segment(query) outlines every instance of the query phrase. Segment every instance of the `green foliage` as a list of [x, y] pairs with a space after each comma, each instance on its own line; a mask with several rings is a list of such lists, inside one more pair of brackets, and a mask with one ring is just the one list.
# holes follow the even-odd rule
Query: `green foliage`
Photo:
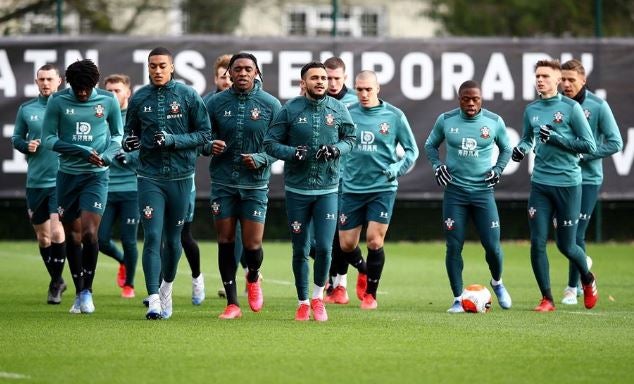
[[[361, 311], [353, 290], [356, 273], [351, 267], [348, 281], [351, 304], [344, 306], [328, 305], [329, 321], [300, 323], [293, 320], [296, 301], [290, 262], [291, 246], [287, 243], [265, 243], [264, 280], [265, 307], [261, 313], [251, 313], [242, 295], [243, 318], [226, 322], [216, 318], [226, 303], [214, 295], [219, 286], [215, 244], [201, 243], [202, 268], [206, 278], [207, 299], [200, 308], [190, 305], [191, 278], [183, 256], [174, 288], [174, 315], [167, 321], [145, 321], [143, 274], [139, 263], [136, 282], [137, 299], [121, 299], [115, 283], [117, 263], [101, 254], [94, 287], [96, 311], [93, 315], [72, 315], [67, 312], [74, 293], [67, 269], [65, 275], [69, 287], [60, 306], [45, 305], [47, 284], [46, 273], [35, 242], [1, 242], [0, 247], [0, 268], [3, 277], [0, 298], [0, 381], [21, 375], [15, 382], [60, 383], [211, 383], [215, 382], [302, 383], [412, 382], [448, 383], [631, 383], [631, 349], [634, 344], [634, 258], [629, 244], [589, 244], [589, 254], [593, 257], [600, 296], [598, 306], [590, 312], [579, 306], [558, 305], [554, 313], [536, 313], [530, 310], [539, 302], [539, 294], [530, 265], [528, 243], [503, 243], [505, 255], [504, 281], [513, 297], [513, 308], [503, 312], [495, 302], [490, 314], [445, 314], [452, 299], [444, 267], [444, 245], [440, 243], [387, 243], [385, 268], [378, 295], [379, 309], [367, 312]], [[485, 283], [490, 279], [480, 244], [471, 242], [464, 247], [464, 283]], [[567, 261], [550, 243], [549, 248], [553, 292], [558, 300], [567, 278]], [[238, 286], [243, 287], [243, 276], [239, 275]]]
[[[548, 0], [509, 0], [505, 1], [493, 0], [429, 0], [430, 7], [426, 15], [443, 24], [445, 34], [452, 36], [499, 36], [522, 37], [548, 36], [557, 37], [595, 37], [595, 1], [561, 0], [556, 1]], [[627, 0], [602, 0], [602, 32], [605, 37], [634, 36], [634, 2]]]
[[186, 16], [188, 21], [185, 29], [187, 33], [202, 33], [225, 34], [231, 33], [238, 26], [242, 10], [246, 4], [246, 0], [236, 0], [232, 1], [220, 0], [183, 0], [182, 5], [183, 12]]

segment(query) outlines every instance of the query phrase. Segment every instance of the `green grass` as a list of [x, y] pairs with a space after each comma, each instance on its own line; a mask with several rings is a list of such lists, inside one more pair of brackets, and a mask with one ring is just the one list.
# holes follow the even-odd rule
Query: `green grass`
[[[529, 261], [528, 243], [505, 243], [505, 283], [513, 298], [513, 309], [503, 312], [495, 301], [491, 313], [451, 315], [444, 312], [452, 301], [444, 265], [444, 245], [440, 243], [387, 243], [387, 258], [376, 311], [362, 312], [353, 290], [357, 272], [351, 271], [349, 278], [351, 302], [348, 306], [328, 305], [329, 322], [298, 323], [293, 320], [296, 301], [290, 262], [290, 243], [269, 243], [265, 245], [264, 279], [265, 307], [261, 313], [253, 314], [242, 296], [243, 317], [235, 321], [217, 320], [225, 302], [214, 295], [219, 285], [215, 243], [201, 243], [208, 298], [201, 307], [191, 306], [189, 269], [183, 257], [174, 289], [174, 315], [168, 321], [146, 321], [141, 301], [145, 293], [142, 270], [137, 271], [137, 299], [121, 299], [115, 283], [117, 263], [101, 254], [95, 282], [95, 313], [91, 315], [69, 315], [73, 288], [69, 287], [61, 306], [46, 305], [47, 276], [34, 242], [0, 242], [0, 382], [33, 383], [130, 383], [153, 382], [204, 383], [279, 383], [429, 382], [434, 383], [484, 382], [489, 383], [631, 383], [630, 367], [634, 342], [634, 246], [626, 244], [589, 245], [588, 251], [594, 260], [600, 296], [596, 309], [559, 305], [554, 313], [536, 313], [531, 311], [540, 299]], [[481, 247], [474, 243], [465, 245], [464, 283], [487, 283], [489, 278]], [[558, 301], [567, 280], [567, 261], [551, 245], [549, 249], [553, 290]]]

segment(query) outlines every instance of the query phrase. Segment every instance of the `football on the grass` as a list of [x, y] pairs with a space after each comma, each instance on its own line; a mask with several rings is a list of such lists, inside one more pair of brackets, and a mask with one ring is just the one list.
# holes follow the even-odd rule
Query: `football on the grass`
[[476, 313], [485, 313], [489, 311], [491, 307], [491, 294], [487, 287], [477, 284], [472, 284], [465, 288], [461, 296], [461, 303], [465, 312]]

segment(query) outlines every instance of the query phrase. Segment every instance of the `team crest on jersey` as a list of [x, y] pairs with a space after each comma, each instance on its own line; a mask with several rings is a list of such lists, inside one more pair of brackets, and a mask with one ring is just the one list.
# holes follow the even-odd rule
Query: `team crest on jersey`
[[154, 216], [153, 215], [154, 208], [153, 208], [148, 205], [143, 210], [143, 214], [146, 219], [150, 219]]
[[454, 229], [454, 225], [455, 221], [453, 219], [449, 218], [447, 218], [444, 222], [445, 225], [447, 229], [448, 230], [450, 231]]
[[220, 204], [217, 202], [215, 201], [211, 203], [211, 208], [213, 216], [214, 215], [218, 215], [220, 212]]
[[302, 223], [297, 222], [299, 221], [295, 221], [291, 223], [292, 232], [296, 234], [302, 233], [301, 232]]
[[254, 120], [259, 120], [261, 111], [256, 107], [250, 111], [251, 113], [251, 119]]
[[339, 217], [339, 221], [341, 225], [345, 225], [348, 219], [348, 217], [346, 215], [342, 213]]
[[589, 120], [590, 119], [591, 113], [589, 109], [584, 109], [583, 112], [586, 118], [587, 119]]
[[172, 114], [176, 114], [180, 113], [180, 105], [178, 102], [174, 101], [170, 104], [170, 113]]
[[95, 112], [95, 116], [98, 118], [100, 118], [104, 116], [104, 108], [101, 104], [97, 104], [94, 108]]
[[480, 137], [484, 139], [489, 139], [490, 137], [490, 129], [487, 127], [485, 126], [480, 129], [481, 134]]
[[564, 116], [561, 112], [557, 111], [553, 116], [553, 122], [558, 123], [564, 122], [563, 121]]
[[326, 125], [331, 126], [333, 125], [335, 121], [335, 117], [330, 113], [325, 116], [326, 121]]
[[530, 207], [528, 210], [528, 212], [529, 218], [533, 219], [536, 213], [536, 209], [534, 207]]
[[379, 132], [380, 134], [387, 135], [389, 132], [390, 125], [386, 122], [382, 122], [379, 126]]

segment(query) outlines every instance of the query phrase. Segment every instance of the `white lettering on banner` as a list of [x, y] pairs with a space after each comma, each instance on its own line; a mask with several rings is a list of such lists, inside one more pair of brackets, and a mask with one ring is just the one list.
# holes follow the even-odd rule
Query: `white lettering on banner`
[[[27, 63], [33, 63], [33, 78], [37, 78], [37, 70], [44, 65], [49, 64], [53, 64], [57, 62], [57, 51], [53, 49], [26, 49], [24, 53], [24, 61]], [[24, 95], [27, 97], [36, 97], [39, 93], [38, 86], [33, 82], [24, 85]], [[63, 69], [59, 67], [60, 74], [64, 73]]]
[[205, 69], [206, 63], [204, 57], [198, 51], [192, 50], [184, 50], [175, 55], [174, 60], [174, 66], [177, 75], [190, 82], [191, 87], [195, 89], [198, 94], [203, 94], [206, 88], [206, 82], [205, 75], [197, 69]]
[[324, 51], [320, 53], [320, 61], [324, 62], [331, 57], [336, 56], [340, 58], [344, 63], [346, 68], [345, 72], [347, 76], [345, 80], [345, 85], [349, 88], [354, 88], [354, 56], [352, 52], [342, 52], [336, 55], [329, 51]]
[[71, 64], [79, 60], [88, 59], [92, 60], [95, 64], [95, 65], [99, 66], [99, 54], [98, 50], [94, 49], [87, 49], [84, 57], [79, 50], [67, 50], [64, 55], [64, 61], [65, 63], [63, 69], [60, 67], [60, 71], [64, 72], [67, 67]]
[[5, 50], [0, 50], [0, 90], [4, 90], [4, 97], [16, 97], [16, 79], [9, 61], [7, 54]]
[[377, 79], [379, 84], [387, 84], [393, 79], [395, 71], [394, 60], [387, 52], [370, 51], [361, 53], [361, 68], [365, 70], [371, 70], [376, 72]]
[[514, 100], [515, 88], [512, 76], [503, 53], [498, 52], [494, 52], [491, 56], [481, 82], [481, 90], [483, 99], [491, 100], [494, 99], [496, 93], [502, 93], [502, 100]]
[[136, 91], [144, 85], [149, 83], [149, 72], [147, 64], [147, 59], [149, 54], [151, 50], [146, 50], [141, 49], [137, 50], [134, 50], [132, 54], [132, 59], [134, 63], [142, 64], [142, 69], [143, 73], [142, 77], [143, 81], [143, 84], [134, 86], [132, 91]]
[[273, 52], [269, 51], [247, 51], [252, 54], [256, 57], [259, 67], [263, 77], [264, 77], [264, 73], [266, 72], [265, 67], [266, 66], [273, 63]]
[[441, 77], [446, 80], [441, 83], [441, 98], [444, 100], [450, 100], [457, 99], [458, 89], [463, 82], [473, 79], [474, 75], [474, 63], [470, 56], [462, 52], [446, 52], [441, 55]]
[[[22, 153], [17, 150], [12, 148], [12, 159], [6, 159], [2, 161], [2, 173], [26, 173], [27, 169], [27, 162], [25, 157]], [[4, 124], [2, 132], [2, 136], [6, 138], [10, 138], [13, 134], [14, 128], [14, 124]]]
[[[428, 98], [432, 93], [434, 88], [433, 67], [433, 63], [431, 58], [427, 54], [419, 52], [413, 52], [405, 55], [401, 62], [401, 80], [400, 84], [402, 93], [410, 100], [422, 100]], [[420, 84], [415, 86], [414, 82], [416, 69], [420, 72]]]
[[622, 152], [618, 152], [612, 155], [611, 158], [614, 163], [616, 170], [617, 174], [623, 176], [629, 175], [632, 165], [634, 161], [634, 127], [629, 127], [627, 130], [627, 140], [624, 140], [624, 146]]
[[[278, 71], [279, 77], [278, 90], [279, 98], [284, 99], [289, 99], [298, 96], [300, 92], [300, 71], [301, 67], [312, 60], [312, 53], [309, 51], [279, 51], [279, 62]], [[298, 85], [293, 85], [294, 82]]]

